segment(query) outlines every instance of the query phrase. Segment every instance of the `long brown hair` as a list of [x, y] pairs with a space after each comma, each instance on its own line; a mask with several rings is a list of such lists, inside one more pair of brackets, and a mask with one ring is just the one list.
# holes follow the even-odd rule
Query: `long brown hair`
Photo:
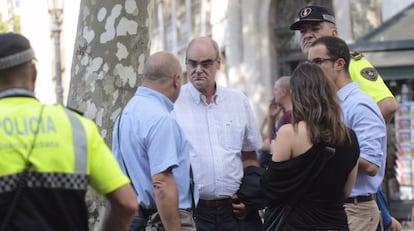
[[312, 143], [321, 143], [329, 145], [342, 145], [349, 136], [348, 129], [342, 121], [342, 112], [333, 82], [325, 76], [320, 66], [309, 62], [306, 62], [299, 65], [292, 74], [290, 82], [293, 108], [292, 112], [293, 118], [292, 124], [296, 130], [299, 122], [302, 121], [306, 122], [307, 128], [310, 135], [310, 139]]

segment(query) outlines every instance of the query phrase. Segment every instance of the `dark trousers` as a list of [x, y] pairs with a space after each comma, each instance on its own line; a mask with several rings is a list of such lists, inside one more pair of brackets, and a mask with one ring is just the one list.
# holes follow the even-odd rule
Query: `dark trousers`
[[129, 231], [145, 231], [146, 223], [147, 223], [145, 219], [137, 214], [138, 215], [135, 215], [130, 226]]
[[228, 206], [221, 206], [217, 207], [198, 207], [195, 214], [196, 218], [196, 225], [198, 231], [249, 231], [253, 230], [255, 231], [259, 231], [263, 230], [263, 226], [260, 218], [258, 212], [252, 212], [243, 220], [238, 220], [234, 215], [232, 207]]

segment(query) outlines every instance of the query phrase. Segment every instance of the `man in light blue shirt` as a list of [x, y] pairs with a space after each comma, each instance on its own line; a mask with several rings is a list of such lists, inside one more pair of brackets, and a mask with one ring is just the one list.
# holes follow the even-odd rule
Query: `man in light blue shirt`
[[360, 148], [360, 154], [357, 179], [354, 187], [349, 198], [345, 199], [345, 208], [348, 218], [349, 230], [376, 230], [380, 217], [378, 207], [375, 200], [375, 194], [383, 179], [385, 171], [386, 149], [386, 128], [384, 119], [377, 105], [369, 95], [360, 90], [358, 83], [352, 82], [348, 70], [350, 59], [349, 49], [344, 41], [336, 37], [321, 37], [314, 41], [309, 50], [308, 58], [311, 62], [319, 64], [327, 77], [333, 81], [338, 89], [337, 93], [340, 100], [344, 116], [344, 120], [345, 124], [354, 130], [357, 135]]
[[165, 52], [159, 52], [150, 56], [144, 66], [144, 79], [142, 84], [121, 113], [115, 124], [113, 131], [113, 141], [112, 146], [114, 154], [124, 172], [130, 177], [135, 190], [139, 196], [139, 200], [141, 214], [135, 218], [130, 230], [144, 230], [146, 222], [150, 215], [158, 211], [165, 230], [192, 230], [182, 228], [180, 224], [180, 215], [179, 210], [188, 211], [192, 209], [192, 193], [190, 189], [190, 165], [188, 144], [182, 130], [176, 121], [170, 114], [173, 109], [173, 105], [179, 94], [181, 87], [181, 68], [179, 62], [172, 54]]

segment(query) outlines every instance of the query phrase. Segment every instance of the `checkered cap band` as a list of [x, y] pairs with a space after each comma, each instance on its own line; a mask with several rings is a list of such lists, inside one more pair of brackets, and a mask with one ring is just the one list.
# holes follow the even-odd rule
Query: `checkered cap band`
[[0, 70], [2, 70], [19, 65], [30, 61], [35, 58], [34, 52], [32, 48], [25, 50], [11, 55], [0, 58]]

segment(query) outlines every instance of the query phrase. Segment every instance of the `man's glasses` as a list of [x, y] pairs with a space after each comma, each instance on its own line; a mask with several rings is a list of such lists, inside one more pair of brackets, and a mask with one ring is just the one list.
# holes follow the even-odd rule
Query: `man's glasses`
[[316, 58], [310, 61], [315, 64], [320, 65], [326, 61], [335, 61], [338, 59], [332, 58], [323, 58], [317, 57], [319, 58]]
[[186, 62], [187, 65], [192, 68], [197, 68], [199, 64], [202, 68], [206, 69], [210, 68], [214, 63], [214, 62], [218, 60], [216, 59], [211, 59], [203, 60], [200, 62], [195, 61], [195, 60], [188, 59]]

